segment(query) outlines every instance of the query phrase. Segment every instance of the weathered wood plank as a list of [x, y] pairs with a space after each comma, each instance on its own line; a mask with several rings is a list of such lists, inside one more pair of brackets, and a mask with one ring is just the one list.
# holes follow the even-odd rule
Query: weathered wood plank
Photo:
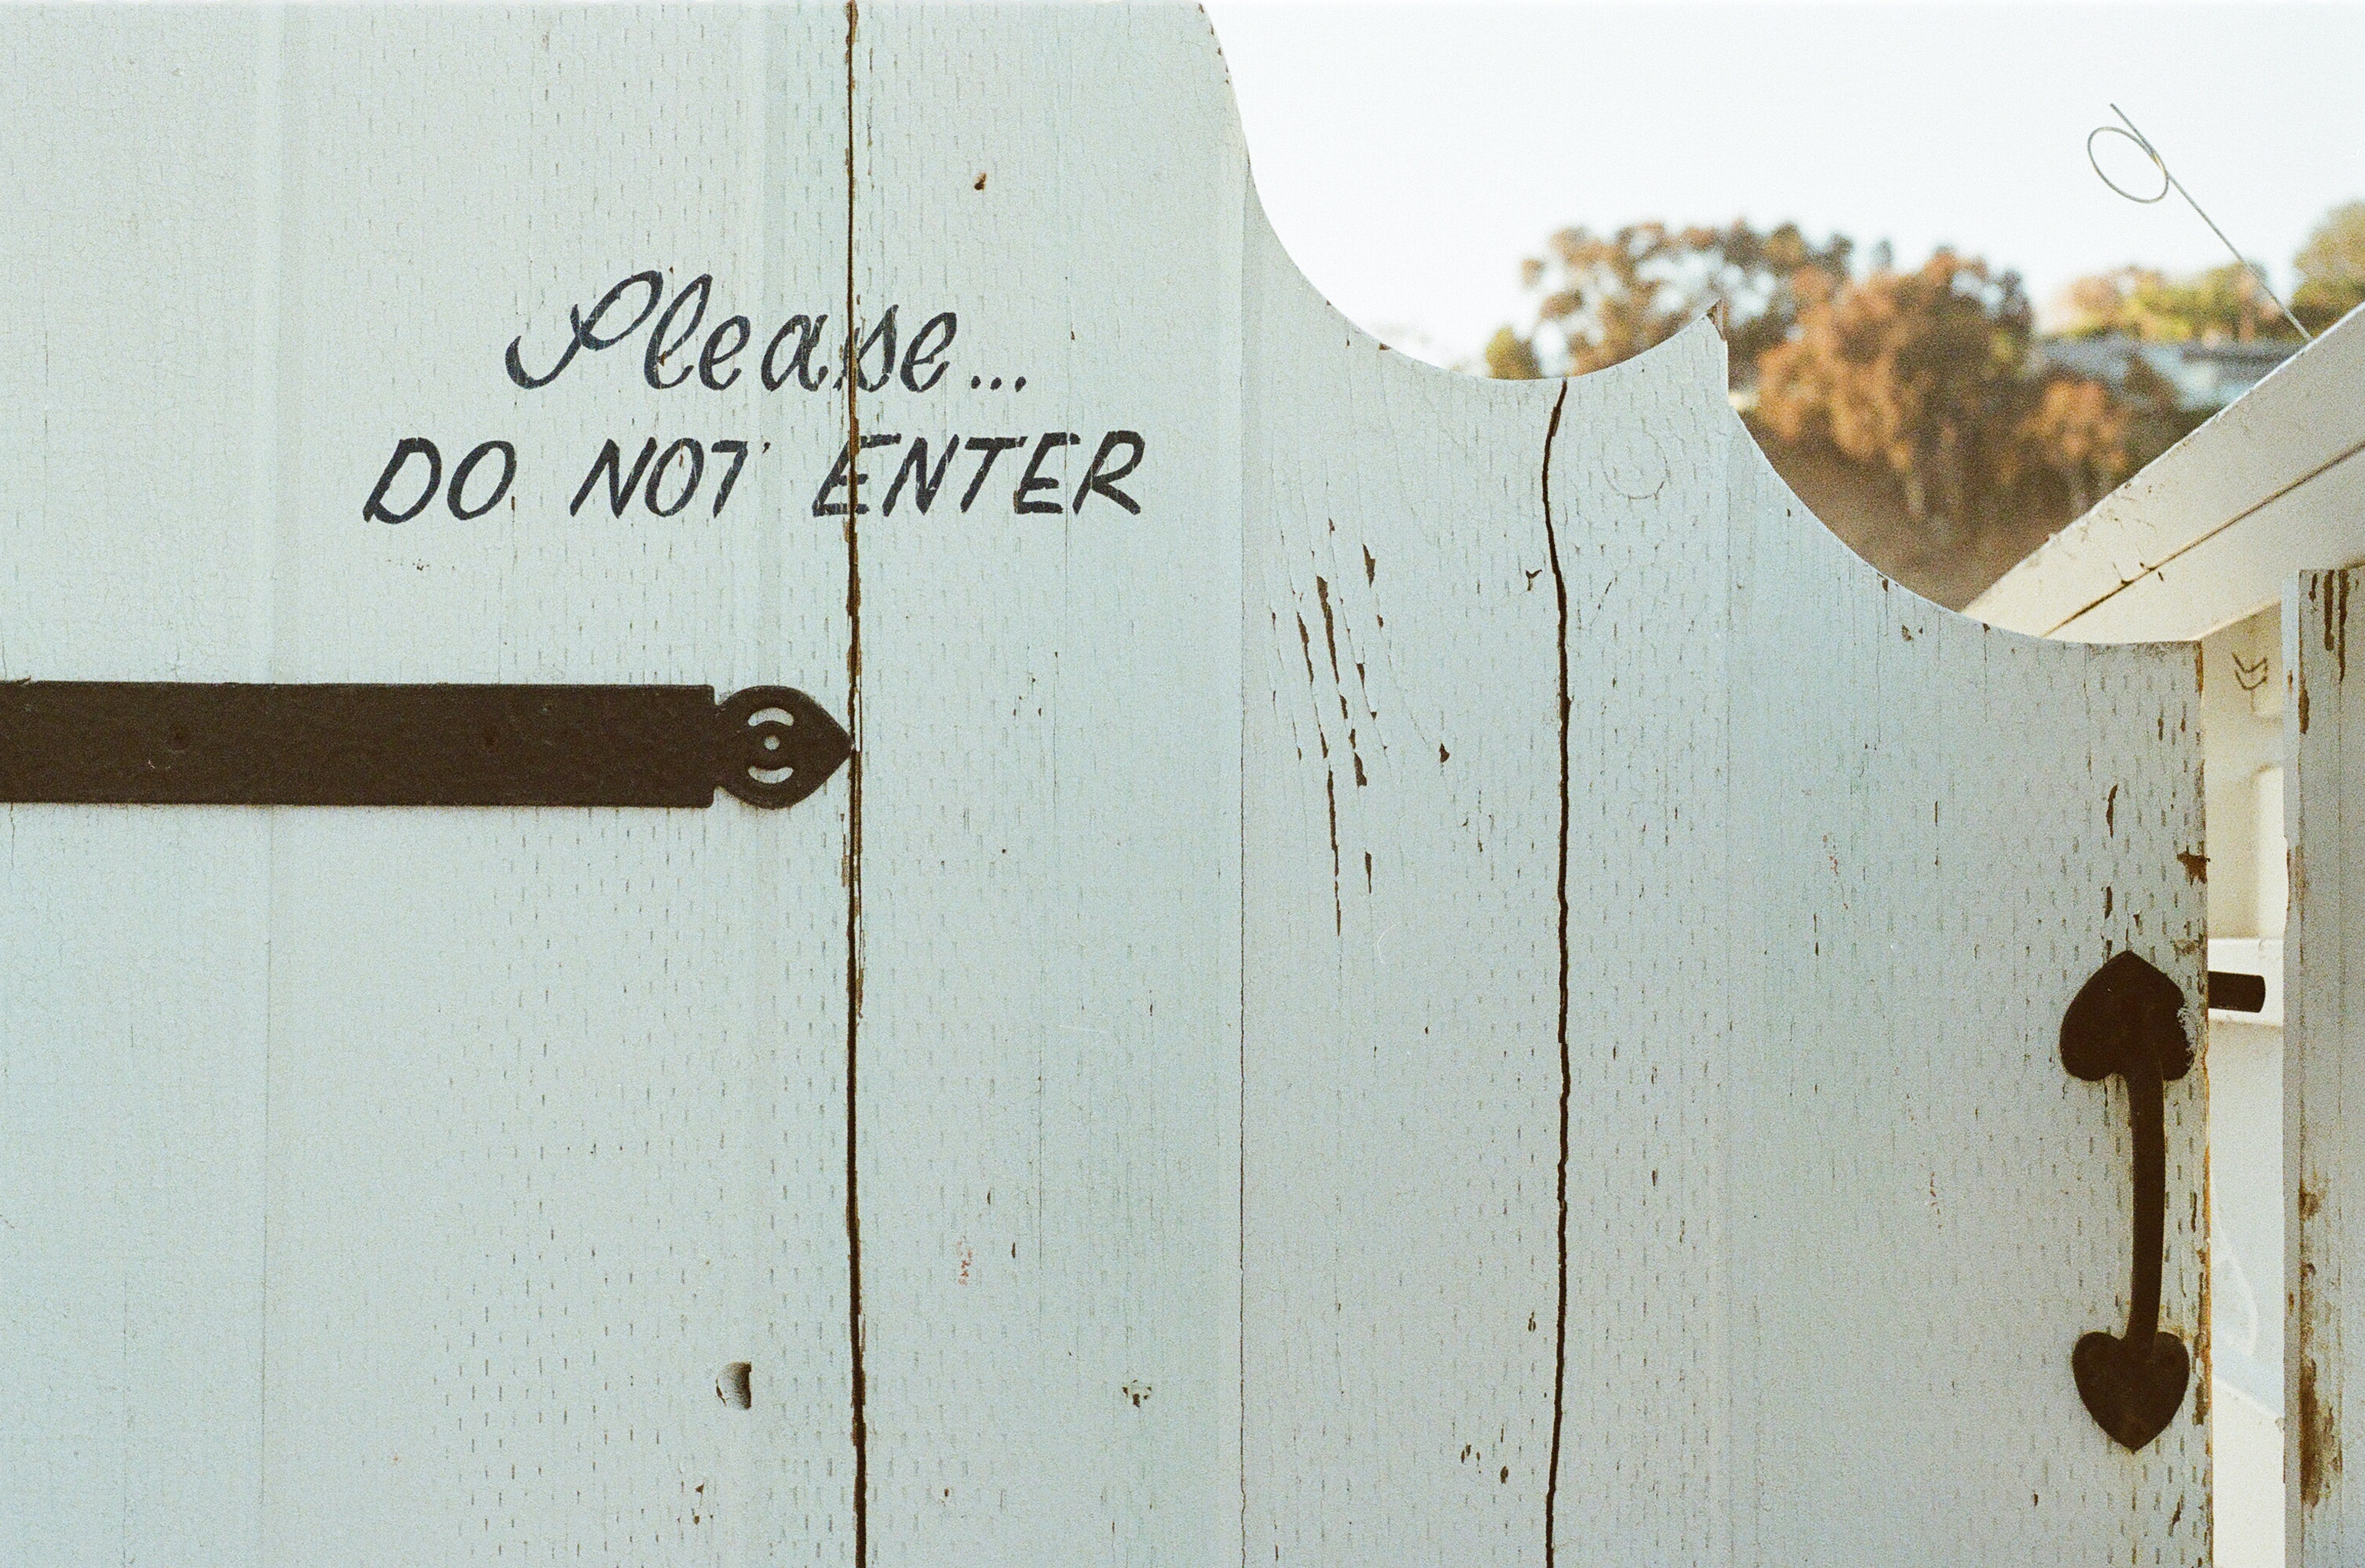
[[[2068, 1000], [2113, 951], [2135, 951], [2177, 981], [2197, 1046], [2205, 965], [2203, 890], [2184, 859], [2201, 847], [2198, 665], [2186, 647], [2099, 648], [2038, 643], [1977, 625], [1896, 590], [1821, 532], [1745, 439], [1734, 446], [1726, 859], [1735, 985], [1724, 1133], [1733, 1417], [1736, 1556], [1745, 1562], [2102, 1560], [2139, 1540], [2148, 1562], [2209, 1561], [2205, 1320], [2205, 1085], [2197, 1070], [2168, 1087], [2167, 1254], [2162, 1323], [2193, 1351], [2196, 1381], [2169, 1428], [2135, 1455], [2102, 1438], [2064, 1372], [2068, 1350], [2086, 1331], [2125, 1329], [2132, 1156], [2124, 1086], [2081, 1083], [2064, 1072], [2057, 1040]], [[1917, 1522], [1910, 1558], [1897, 1540], [1899, 1511]]]
[[[270, 1342], [269, 1546], [275, 1559], [510, 1552], [732, 1562], [849, 1536], [843, 1128], [844, 827], [834, 791], [790, 813], [522, 813], [507, 821], [296, 814], [275, 827]], [[827, 12], [381, 13], [287, 17], [282, 249], [286, 292], [272, 664], [281, 678], [787, 680], [845, 712], [843, 574], [835, 530], [798, 513], [795, 485], [754, 457], [734, 505], [656, 517], [656, 475], [618, 518], [604, 488], [563, 511], [602, 443], [738, 439], [787, 451], [823, 447], [837, 424], [828, 396], [765, 394], [748, 368], [720, 393], [648, 351], [712, 329], [654, 312], [637, 334], [527, 391], [500, 371], [510, 337], [534, 375], [566, 345], [568, 312], [655, 265], [670, 305], [712, 274], [711, 324], [731, 310], [775, 320], [844, 266], [842, 194], [842, 17]], [[501, 432], [529, 464], [508, 517], [359, 526], [350, 500], [369, 476], [300, 487], [292, 476], [353, 452], [343, 431], [402, 429], [433, 385], [432, 429], [452, 449]], [[432, 226], [441, 212], [475, 214], [459, 276]], [[752, 1408], [717, 1399], [719, 1372], [751, 1363]]]
[[2365, 790], [2365, 745], [2348, 746], [2352, 735], [2365, 734], [2365, 683], [2347, 685], [2349, 638], [2365, 616], [2350, 600], [2359, 574], [2351, 569], [2301, 573], [2287, 591], [2282, 620], [2284, 666], [2292, 690], [2285, 711], [2285, 818], [2291, 866], [2284, 991], [2283, 1117], [2286, 1314], [2284, 1395], [2286, 1545], [2293, 1568], [2320, 1568], [2354, 1562], [2365, 1548], [2365, 1493], [2345, 1472], [2346, 1435], [2365, 1425], [2365, 1389], [2353, 1366], [2360, 1312], [2348, 1286], [2349, 1263], [2365, 1245], [2365, 1209], [2351, 1196], [2365, 1186], [2365, 1161], [2358, 1135], [2365, 1024], [2352, 977], [2365, 974], [2365, 926], [2348, 917], [2365, 890], [2351, 805]]
[[1556, 386], [1470, 382], [1389, 354], [1316, 300], [1252, 205], [1243, 330], [1252, 356], [1245, 399], [1246, 710], [1245, 1338], [1248, 1557], [1253, 1562], [1534, 1562], [1541, 1549], [1551, 1453], [1558, 1249], [1554, 1239], [1559, 980], [1553, 847], [1560, 834], [1552, 582], [1536, 510]]
[[[895, 307], [906, 345], [939, 312], [958, 316], [945, 379], [867, 376], [855, 409], [869, 458], [869, 512], [852, 519], [861, 608], [860, 1138], [870, 1551], [877, 1562], [1227, 1562], [1238, 1556], [1239, 980], [1239, 233], [1245, 162], [1203, 17], [1189, 9], [863, 8], [854, 49], [856, 314], [868, 322]], [[1139, 465], [1113, 487], [1139, 510], [1082, 486], [1114, 431], [1138, 431]], [[953, 437], [965, 443], [931, 506], [902, 464], [941, 465]], [[1015, 442], [977, 486], [986, 440]]]

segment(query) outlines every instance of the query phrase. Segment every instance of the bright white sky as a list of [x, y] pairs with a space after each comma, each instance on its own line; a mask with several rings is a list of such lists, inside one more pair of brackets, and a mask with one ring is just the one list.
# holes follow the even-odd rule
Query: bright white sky
[[[1211, 0], [1264, 204], [1298, 264], [1343, 312], [1402, 349], [1444, 364], [1471, 355], [1497, 325], [1532, 319], [1517, 268], [1559, 226], [1609, 229], [1631, 219], [1799, 221], [1818, 237], [1836, 227], [1866, 245], [1889, 237], [1905, 264], [1944, 241], [2021, 271], [2038, 304], [2069, 278], [2132, 261], [2189, 270], [2226, 259], [2207, 229], [2176, 196], [2146, 207], [2114, 197], [2088, 166], [2085, 136], [2120, 104], [2218, 224], [2286, 290], [2291, 256], [2326, 207], [2365, 195], [2365, 4], [2018, 6], [1903, 3], [1841, 5], [1311, 5]], [[2142, 190], [2140, 154], [2118, 142], [2122, 184]]]

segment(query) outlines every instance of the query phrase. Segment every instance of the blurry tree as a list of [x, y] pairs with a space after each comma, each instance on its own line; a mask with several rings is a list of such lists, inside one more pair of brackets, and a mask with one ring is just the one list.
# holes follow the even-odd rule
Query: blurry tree
[[2097, 336], [2118, 331], [2152, 342], [2241, 342], [2297, 337], [2295, 330], [2245, 267], [2230, 263], [2175, 280], [2154, 269], [2129, 267], [2072, 282], [2054, 301], [2065, 336]]
[[[2138, 395], [2122, 398], [2094, 381], [2039, 368], [2033, 312], [2017, 274], [1942, 248], [1918, 269], [1898, 271], [1886, 243], [1873, 248], [1869, 271], [1852, 274], [1853, 242], [1838, 234], [1817, 245], [1792, 223], [1762, 233], [1739, 221], [1723, 229], [1634, 223], [1604, 237], [1578, 228], [1553, 235], [1547, 257], [1524, 263], [1523, 281], [1541, 295], [1532, 333], [1502, 328], [1484, 350], [1487, 373], [1505, 379], [1587, 372], [1639, 353], [1718, 306], [1737, 394], [1758, 434], [1794, 452], [1826, 452], [1847, 466], [1888, 476], [1911, 521], [1941, 539], [2016, 510], [2052, 515], [2082, 511], [2150, 454], [2153, 421]], [[2103, 331], [2126, 319], [2138, 299], [2169, 331], [2180, 305], [2160, 274], [2132, 270], [2085, 282], [2081, 306]]]
[[1542, 372], [1530, 340], [1520, 337], [1510, 326], [1498, 328], [1483, 350], [1485, 375], [1496, 379], [1538, 379]]
[[2016, 431], [2017, 461], [2035, 465], [2057, 479], [2071, 516], [2082, 514], [2136, 467], [2136, 413], [2101, 384], [2085, 378], [2057, 375], [2044, 380]]
[[2048, 310], [2060, 335], [2074, 338], [2098, 337], [2119, 331], [2141, 336], [2131, 301], [2138, 296], [2147, 297], [2169, 286], [2167, 276], [2158, 270], [2130, 265], [2073, 280], [2053, 297]]
[[2294, 259], [2298, 281], [2292, 307], [2311, 331], [2320, 331], [2365, 301], [2365, 201], [2351, 201], [2334, 207], [2319, 223]]
[[1796, 333], [1760, 355], [1755, 419], [1786, 442], [1823, 444], [1854, 462], [1887, 470], [1899, 479], [1908, 516], [1941, 527], [1963, 523], [2007, 497], [2031, 468], [2074, 475], [2112, 473], [2122, 462], [2103, 389], [2081, 394], [2073, 383], [2039, 384], [2027, 375], [2034, 319], [2017, 275], [1942, 249], [1916, 271], [1877, 271], [1856, 281], [1814, 286], [1801, 304]]
[[1486, 346], [1490, 375], [1580, 374], [1615, 364], [1653, 346], [1717, 307], [1737, 375], [1745, 375], [1762, 351], [1785, 339], [1795, 326], [1801, 287], [1844, 279], [1854, 244], [1838, 234], [1817, 245], [1793, 223], [1763, 233], [1739, 220], [1726, 226], [1674, 228], [1657, 221], [1627, 225], [1606, 236], [1577, 227], [1552, 235], [1544, 256], [1522, 263], [1523, 284], [1541, 295], [1535, 330], [1526, 338], [1507, 327]]

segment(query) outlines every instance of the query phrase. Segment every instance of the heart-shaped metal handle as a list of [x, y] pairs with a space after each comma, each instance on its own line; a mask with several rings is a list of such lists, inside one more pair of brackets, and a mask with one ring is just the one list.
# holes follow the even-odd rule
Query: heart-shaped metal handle
[[2128, 1326], [2123, 1338], [2093, 1331], [2080, 1338], [2071, 1358], [2075, 1382], [2090, 1412], [2108, 1435], [2129, 1450], [2140, 1450], [2159, 1434], [2180, 1408], [2190, 1378], [2190, 1354], [2178, 1336], [2158, 1330], [2166, 1199], [2164, 1085], [2186, 1075], [2194, 1057], [2182, 1019], [2184, 997], [2173, 980], [2131, 951], [2122, 951], [2104, 963], [2079, 991], [2063, 1018], [2060, 1052], [2066, 1069], [2080, 1080], [2098, 1082], [2118, 1073], [2127, 1084], [2134, 1149], [2133, 1258]]

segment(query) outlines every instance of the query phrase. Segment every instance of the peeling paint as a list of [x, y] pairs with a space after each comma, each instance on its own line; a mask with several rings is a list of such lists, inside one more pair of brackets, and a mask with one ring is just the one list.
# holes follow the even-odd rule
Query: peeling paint
[[2311, 1355], [2301, 1360], [2297, 1404], [2297, 1462], [2303, 1507], [2312, 1509], [2321, 1505], [2329, 1491], [2332, 1479], [2340, 1473], [2342, 1460], [2337, 1431], [2331, 1406], [2319, 1395], [2317, 1366]]

